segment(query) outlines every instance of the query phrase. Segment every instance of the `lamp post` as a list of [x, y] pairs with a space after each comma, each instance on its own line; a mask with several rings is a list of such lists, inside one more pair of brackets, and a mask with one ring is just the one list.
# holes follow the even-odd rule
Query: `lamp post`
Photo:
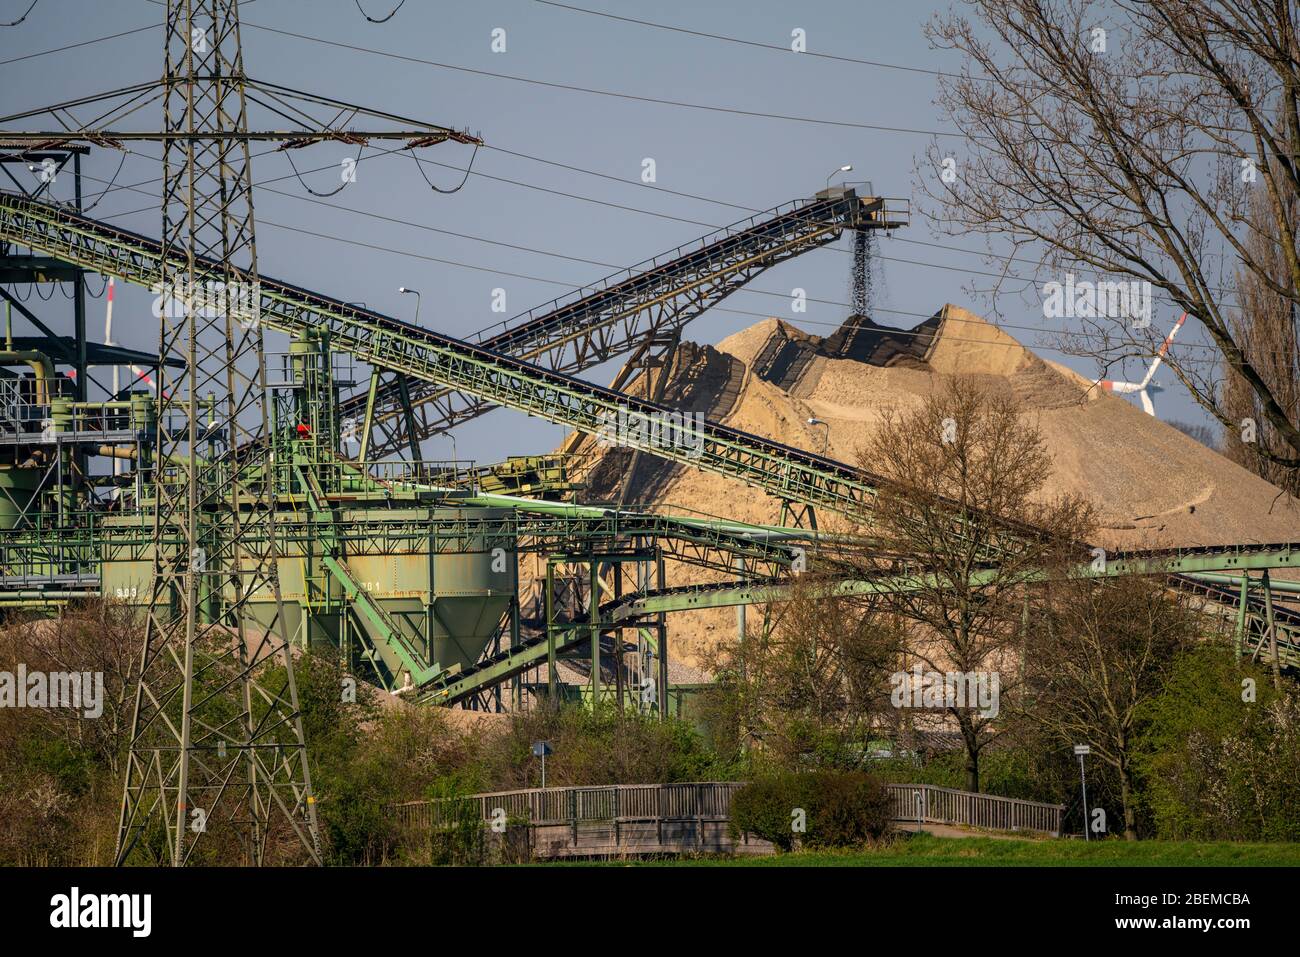
[[824, 427], [824, 431], [821, 451], [824, 456], [827, 452], [829, 437], [829, 423], [816, 417], [811, 417], [807, 419], [808, 426], [820, 426]]
[[1084, 756], [1090, 754], [1090, 745], [1084, 744], [1076, 744], [1073, 750], [1079, 759], [1081, 775], [1082, 801], [1083, 811], [1083, 825], [1086, 842], [1090, 840], [1086, 788], [1086, 776], [1084, 762]]
[[850, 163], [837, 168], [828, 175], [826, 179], [826, 189], [829, 189], [830, 185], [830, 180], [839, 173], [845, 173], [850, 172], [854, 169]]
[[402, 294], [413, 294], [416, 298], [415, 324], [419, 325], [419, 315], [421, 299], [420, 298], [420, 293], [418, 290], [402, 286], [398, 291]]
[[453, 433], [449, 431], [447, 435], [451, 443], [453, 456], [451, 464], [451, 482], [454, 484], [458, 476], [459, 460], [455, 437]]

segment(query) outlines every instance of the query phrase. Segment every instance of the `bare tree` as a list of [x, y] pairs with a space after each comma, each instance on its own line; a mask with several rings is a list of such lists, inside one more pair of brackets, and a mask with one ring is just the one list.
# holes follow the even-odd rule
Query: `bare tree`
[[[1251, 363], [1256, 367], [1290, 417], [1300, 417], [1300, 354], [1298, 328], [1300, 321], [1296, 303], [1275, 292], [1249, 270], [1240, 269], [1237, 276], [1237, 290], [1241, 309], [1232, 319], [1233, 329]], [[1300, 495], [1300, 470], [1278, 462], [1287, 458], [1285, 449], [1275, 433], [1256, 434], [1252, 425], [1262, 420], [1258, 399], [1248, 383], [1230, 365], [1224, 364], [1223, 404], [1230, 419], [1239, 423], [1238, 429], [1225, 430], [1225, 450], [1229, 457], [1296, 497]], [[1263, 191], [1255, 191], [1250, 198], [1248, 210], [1251, 228], [1245, 243], [1277, 283], [1285, 283], [1289, 266], [1273, 221], [1272, 205]], [[1287, 220], [1296, 223], [1298, 207], [1295, 192], [1281, 188]]]
[[[891, 569], [908, 577], [912, 586], [882, 595], [885, 610], [912, 623], [907, 652], [933, 672], [997, 673], [1003, 703], [1016, 694], [1018, 649], [1034, 577], [1078, 555], [1078, 542], [1085, 541], [1093, 526], [1092, 509], [1080, 499], [1043, 500], [1043, 490], [1052, 466], [1038, 431], [1020, 421], [1018, 408], [1009, 397], [989, 395], [971, 380], [956, 378], [911, 413], [887, 414], [873, 441], [860, 452], [858, 463], [890, 480], [878, 493], [871, 527], [863, 533], [875, 537], [882, 556], [907, 556], [893, 560], [847, 558], [857, 577], [866, 578]], [[959, 730], [966, 749], [967, 788], [978, 791], [980, 754], [998, 732], [995, 715], [960, 706], [945, 708]], [[1021, 531], [1013, 540], [1007, 533], [1009, 525]]]
[[1104, 580], [1077, 578], [1052, 588], [1052, 599], [1029, 632], [1025, 668], [1026, 699], [1024, 713], [1065, 746], [1088, 742], [1094, 754], [1115, 769], [1119, 780], [1125, 839], [1136, 841], [1134, 760], [1143, 705], [1159, 694], [1177, 653], [1190, 645], [1199, 628], [1194, 613], [1168, 593], [1163, 580], [1132, 577]]
[[[1300, 258], [1296, 251], [1296, 224], [1284, 198], [1300, 187], [1300, 65], [1296, 35], [1296, 4], [1259, 0], [970, 0], [972, 17], [952, 14], [932, 20], [927, 32], [934, 46], [962, 54], [962, 72], [941, 77], [939, 103], [966, 139], [935, 142], [919, 174], [921, 189], [937, 202], [932, 214], [953, 232], [1008, 237], [1015, 257], [1029, 261], [1038, 277], [1060, 282], [1067, 271], [1080, 270], [1079, 281], [1148, 282], [1155, 295], [1198, 322], [1206, 342], [1183, 342], [1166, 357], [1167, 365], [1200, 404], [1230, 430], [1240, 428], [1221, 390], [1224, 365], [1237, 377], [1260, 415], [1260, 455], [1287, 469], [1300, 466], [1300, 420], [1243, 342], [1233, 272], [1249, 276], [1292, 307], [1300, 302]], [[1091, 309], [1084, 297], [1072, 351], [1095, 357], [1104, 369], [1126, 358], [1153, 356], [1168, 327], [1125, 314], [1126, 309]], [[1250, 243], [1249, 197], [1259, 194], [1284, 269]]]
[[782, 603], [770, 626], [749, 628], [739, 644], [718, 649], [709, 662], [709, 670], [720, 677], [709, 708], [714, 715], [724, 711], [733, 718], [739, 745], [761, 749], [769, 760], [783, 767], [805, 766], [809, 761], [837, 767], [855, 767], [864, 761], [871, 736], [888, 730], [894, 716], [889, 704], [889, 675], [899, 668], [901, 629], [889, 616], [864, 615], [858, 601], [830, 594], [832, 580], [812, 571], [796, 579], [790, 598]]
[[[0, 708], [0, 822], [0, 860], [34, 864], [103, 865], [113, 860], [121, 785], [118, 775], [129, 742], [134, 680], [137, 672], [142, 624], [135, 610], [119, 603], [90, 601], [67, 608], [55, 619], [15, 617], [0, 623], [0, 669], [13, 680], [21, 667], [30, 676], [43, 673], [47, 707]], [[59, 674], [81, 676], [76, 685], [55, 677]]]
[[1170, 420], [1168, 424], [1204, 446], [1215, 451], [1221, 451], [1219, 435], [1220, 430], [1204, 423], [1192, 423], [1179, 420]]

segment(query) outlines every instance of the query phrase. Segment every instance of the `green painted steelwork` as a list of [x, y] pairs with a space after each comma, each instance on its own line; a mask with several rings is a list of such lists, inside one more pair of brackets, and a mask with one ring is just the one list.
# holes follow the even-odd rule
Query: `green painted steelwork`
[[[332, 347], [368, 363], [420, 381], [438, 384], [594, 435], [620, 419], [641, 425], [678, 412], [566, 376], [263, 276], [258, 283], [258, 312], [267, 326], [295, 336], [312, 331], [327, 333]], [[732, 476], [780, 498], [796, 500], [850, 515], [865, 515], [882, 479], [834, 461], [714, 423], [682, 425], [682, 443], [657, 442], [646, 430], [632, 429], [623, 436], [626, 446], [687, 465]], [[154, 240], [88, 219], [54, 206], [7, 193], [0, 193], [0, 239], [145, 287], [155, 287], [162, 279], [162, 252]], [[225, 282], [226, 273], [203, 261], [195, 268]], [[1021, 532], [1035, 534], [1027, 525]]]
[[[337, 590], [376, 629], [384, 646], [412, 639], [377, 596], [368, 596], [352, 563], [367, 558], [482, 555], [496, 548], [553, 554], [590, 555], [621, 541], [651, 541], [666, 547], [670, 558], [712, 568], [743, 568], [759, 581], [642, 595], [597, 614], [610, 623], [668, 611], [779, 600], [780, 583], [768, 580], [789, 570], [797, 548], [816, 547], [816, 531], [753, 526], [722, 520], [662, 516], [488, 495], [405, 482], [381, 482], [334, 455], [335, 406], [328, 402], [301, 413], [311, 424], [298, 440], [277, 439], [273, 468], [301, 467], [297, 480], [286, 482], [276, 529], [286, 560], [319, 564], [335, 583], [323, 590], [314, 571], [300, 575], [305, 620], [317, 613], [313, 601], [337, 615]], [[258, 286], [261, 321], [295, 337], [294, 367], [327, 383], [327, 370], [312, 366], [337, 350], [450, 395], [454, 391], [515, 408], [587, 432], [600, 432], [613, 416], [667, 416], [673, 411], [265, 277]], [[0, 585], [37, 603], [98, 586], [101, 570], [110, 595], [136, 587], [118, 570], [150, 565], [149, 530], [140, 520], [69, 511], [37, 532], [20, 529], [0, 542]], [[685, 426], [691, 444], [665, 445], [634, 433], [626, 436], [630, 447], [747, 482], [780, 498], [863, 518], [882, 482], [878, 476], [713, 423]], [[162, 273], [158, 243], [28, 199], [0, 193], [0, 238], [140, 285], [154, 286]], [[423, 698], [444, 703], [462, 699], [567, 647], [561, 627], [558, 648], [543, 637], [470, 662], [472, 649], [463, 649], [462, 675], [450, 675], [431, 648], [406, 647], [403, 665], [427, 687]], [[1286, 567], [1294, 562], [1290, 546], [1114, 555], [1105, 574], [1168, 574]], [[838, 588], [875, 590], [906, 586], [895, 577], [893, 582], [841, 583]], [[572, 623], [590, 641], [600, 622]], [[1038, 534], [1033, 528], [1008, 525], [1008, 537]], [[319, 400], [328, 395], [326, 385], [308, 390]], [[445, 506], [455, 503], [464, 513], [451, 517]], [[168, 481], [166, 467], [156, 477]]]
[[[1247, 545], [1114, 553], [1103, 562], [1087, 562], [1067, 567], [1059, 573], [1063, 577], [1104, 578], [1131, 575], [1180, 575], [1186, 573], [1229, 570], [1261, 570], [1300, 565], [1300, 543], [1282, 543], [1271, 545]], [[629, 598], [617, 607], [611, 607], [607, 615], [614, 621], [650, 614], [785, 601], [793, 594], [794, 584], [788, 579], [774, 580], [687, 586]], [[890, 573], [873, 579], [834, 581], [813, 586], [829, 595], [856, 596], [891, 593], [934, 586], [938, 580], [934, 575]], [[975, 570], [968, 579], [972, 585], [982, 585], [1002, 574], [997, 568]], [[1021, 576], [1026, 583], [1049, 579], [1048, 571], [1034, 571]]]
[[413, 684], [417, 687], [427, 683], [445, 671], [435, 662], [431, 664], [421, 660], [421, 656], [409, 643], [401, 628], [369, 594], [338, 559], [327, 555], [322, 558], [322, 562], [343, 586], [347, 599], [357, 607], [374, 628], [380, 643], [393, 650], [409, 673]]

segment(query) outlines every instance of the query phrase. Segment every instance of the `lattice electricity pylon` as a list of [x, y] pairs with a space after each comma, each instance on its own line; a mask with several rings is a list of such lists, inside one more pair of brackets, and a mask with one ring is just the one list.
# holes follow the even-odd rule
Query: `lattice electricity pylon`
[[[165, 373], [159, 401], [158, 462], [153, 529], [154, 577], [119, 828], [118, 863], [125, 863], [137, 849], [156, 854], [157, 821], [162, 820], [173, 866], [187, 863], [209, 825], [234, 827], [250, 863], [262, 864], [272, 823], [281, 819], [317, 864], [320, 853], [313, 794], [277, 572], [275, 464], [234, 455], [241, 444], [268, 434], [265, 361], [257, 300], [257, 269], [249, 143], [226, 135], [248, 130], [236, 0], [212, 0], [202, 5], [174, 0], [166, 7], [165, 131], [190, 135], [163, 141], [162, 247], [187, 261], [184, 269], [163, 265], [160, 356], [186, 354], [186, 367]], [[196, 256], [220, 262], [220, 278], [195, 270]]]
[[[268, 453], [269, 422], [254, 224], [249, 143], [278, 142], [282, 151], [333, 140], [363, 148], [372, 139], [400, 140], [406, 151], [450, 140], [481, 146], [479, 137], [250, 79], [244, 74], [237, 0], [167, 0], [164, 72], [161, 83], [134, 86], [1, 118], [0, 124], [42, 115], [55, 121], [46, 132], [5, 132], [5, 137], [44, 148], [85, 143], [120, 148], [123, 141], [163, 142], [163, 260], [158, 289], [161, 369], [152, 541], [154, 573], [119, 827], [117, 863], [142, 858], [179, 865], [192, 861], [202, 836], [219, 825], [234, 830], [248, 862], [263, 864], [270, 839], [299, 842], [313, 861], [321, 861], [313, 795], [277, 571], [276, 498], [278, 462]], [[162, 132], [118, 129], [118, 124], [161, 99], [166, 123]], [[250, 130], [249, 102], [296, 129]], [[168, 370], [165, 359], [184, 358], [180, 371]], [[213, 848], [215, 861], [229, 858], [230, 849]], [[357, 130], [357, 118], [378, 122]]]

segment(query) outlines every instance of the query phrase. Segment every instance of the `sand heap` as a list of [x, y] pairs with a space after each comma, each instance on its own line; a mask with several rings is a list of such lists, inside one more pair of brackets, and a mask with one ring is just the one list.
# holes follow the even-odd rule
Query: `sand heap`
[[[1015, 396], [1023, 410], [1022, 417], [1040, 431], [1056, 469], [1043, 495], [1079, 494], [1093, 502], [1102, 519], [1097, 543], [1111, 549], [1300, 540], [1300, 503], [1188, 436], [1122, 399], [1090, 388], [1090, 382], [1061, 365], [1041, 359], [1003, 331], [975, 314], [950, 304], [913, 330], [894, 330], [855, 317], [829, 338], [815, 337], [777, 319], [764, 320], [710, 347], [684, 343], [664, 385], [664, 403], [758, 435], [854, 464], [887, 410], [905, 411], [918, 406], [955, 374], [974, 377], [987, 389]], [[625, 499], [676, 513], [704, 513], [751, 522], [776, 523], [780, 515], [779, 501], [724, 477], [642, 456]], [[697, 663], [711, 645], [735, 637], [735, 609], [674, 615], [670, 634], [677, 654]], [[610, 449], [589, 478], [591, 499], [618, 499], [629, 453]], [[706, 580], [708, 574], [692, 567], [670, 570], [670, 584]], [[636, 379], [625, 390], [643, 396], [646, 383]], [[829, 429], [806, 424], [811, 416], [828, 423]]]

